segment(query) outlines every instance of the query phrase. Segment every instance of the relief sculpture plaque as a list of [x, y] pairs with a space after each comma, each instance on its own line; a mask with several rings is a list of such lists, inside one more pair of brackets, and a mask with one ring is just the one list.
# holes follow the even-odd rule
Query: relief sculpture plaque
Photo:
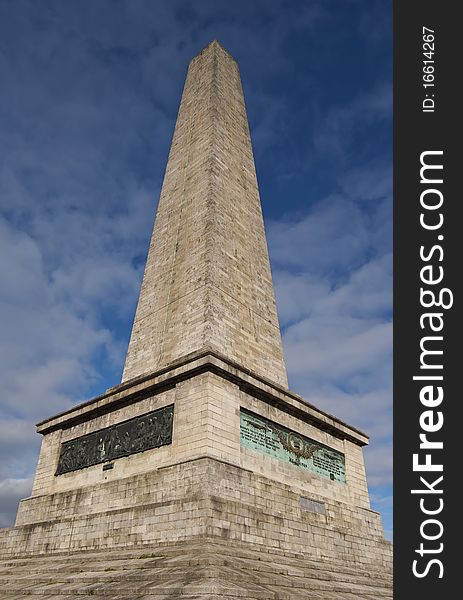
[[303, 468], [317, 474], [342, 483], [346, 483], [345, 470], [345, 458], [344, 454], [281, 426], [256, 414], [241, 409], [240, 430], [241, 446], [261, 452], [283, 461]]
[[173, 413], [174, 409], [173, 404], [165, 407], [114, 425], [62, 443], [58, 466], [55, 474], [57, 475], [81, 469], [147, 450], [160, 447], [172, 442]]

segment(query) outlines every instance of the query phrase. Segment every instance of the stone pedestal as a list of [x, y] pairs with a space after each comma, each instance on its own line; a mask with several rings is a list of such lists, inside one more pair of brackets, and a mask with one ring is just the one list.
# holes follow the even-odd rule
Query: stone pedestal
[[[21, 555], [135, 546], [216, 537], [256, 544], [284, 551], [304, 553], [315, 558], [333, 557], [355, 564], [383, 564], [389, 555], [389, 546], [383, 540], [379, 514], [370, 509], [361, 448], [368, 440], [364, 434], [304, 402], [301, 398], [212, 352], [194, 355], [170, 368], [116, 387], [94, 400], [39, 424], [38, 429], [44, 435], [41, 453], [31, 497], [21, 502], [15, 527], [0, 534], [1, 555]], [[96, 464], [60, 473], [63, 454], [70, 440], [76, 449], [95, 432], [98, 440], [105, 437], [104, 433], [135, 419], [136, 423], [147, 422], [145, 436], [150, 439], [148, 415], [163, 415], [167, 407], [167, 415], [173, 415], [171, 440], [151, 449], [140, 450], [137, 428], [133, 428], [131, 453], [113, 460], [110, 455]]]

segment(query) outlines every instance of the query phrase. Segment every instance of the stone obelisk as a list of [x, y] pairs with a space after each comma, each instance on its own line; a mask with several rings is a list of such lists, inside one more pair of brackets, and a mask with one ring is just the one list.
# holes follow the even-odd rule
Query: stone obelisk
[[84, 590], [94, 598], [161, 598], [255, 600], [264, 598], [370, 600], [391, 597], [391, 545], [384, 540], [380, 516], [370, 508], [362, 449], [369, 436], [309, 403], [288, 389], [263, 221], [244, 101], [237, 63], [215, 40], [190, 62], [165, 175], [122, 380], [100, 396], [36, 425], [43, 439], [31, 496], [20, 502], [15, 528], [0, 530], [0, 578], [14, 599], [27, 587], [28, 593], [63, 598]]
[[122, 381], [154, 371], [199, 350], [212, 350], [286, 388], [287, 381], [253, 155], [240, 77], [237, 63], [215, 40], [190, 63], [170, 151]]

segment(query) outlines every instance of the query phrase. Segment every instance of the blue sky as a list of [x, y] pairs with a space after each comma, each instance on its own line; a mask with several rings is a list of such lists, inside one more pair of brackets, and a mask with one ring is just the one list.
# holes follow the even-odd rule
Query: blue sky
[[239, 62], [249, 117], [291, 389], [322, 408], [371, 434], [371, 444], [365, 452], [373, 508], [382, 511], [386, 534], [391, 537], [392, 459], [392, 319], [391, 80], [392, 42], [391, 3], [387, 0], [252, 1], [81, 0], [77, 2], [0, 0], [0, 382], [0, 527], [12, 524], [18, 499], [29, 494], [40, 442], [33, 423], [97, 394], [120, 380], [155, 210], [188, 62], [216, 37]]

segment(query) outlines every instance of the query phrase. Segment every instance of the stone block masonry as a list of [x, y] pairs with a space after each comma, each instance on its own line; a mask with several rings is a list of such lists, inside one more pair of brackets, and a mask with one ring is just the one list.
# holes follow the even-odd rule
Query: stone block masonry
[[[368, 441], [364, 434], [302, 401], [298, 396], [215, 355], [195, 355], [171, 368], [111, 389], [103, 396], [39, 424], [44, 442], [32, 496], [21, 502], [15, 527], [0, 532], [0, 555], [7, 556], [130, 547], [209, 537], [223, 538], [282, 551], [303, 553], [317, 559], [328, 558], [361, 564], [386, 565], [390, 557], [390, 545], [383, 540], [379, 514], [370, 510], [361, 447]], [[173, 438], [170, 444], [118, 459], [112, 470], [104, 470], [100, 464], [55, 476], [62, 442], [122, 421], [126, 416], [140, 415], [172, 404], [174, 408]], [[280, 423], [289, 429], [342, 453], [346, 458], [346, 483], [338, 482], [244, 447], [240, 442], [240, 414], [243, 409]]]
[[[390, 556], [390, 545], [383, 540], [379, 515], [367, 509], [358, 509], [311, 493], [312, 502], [316, 501], [325, 508], [322, 514], [308, 509], [298, 489], [214, 459], [204, 458], [115, 481], [55, 494], [51, 497], [36, 500], [34, 510], [42, 500], [44, 520], [0, 532], [0, 556], [21, 556], [101, 549], [122, 548], [213, 537], [243, 542], [289, 553], [302, 553], [311, 558], [341, 560], [349, 564], [387, 566]], [[72, 514], [64, 518], [62, 506], [73, 506]]]
[[123, 375], [123, 381], [157, 370], [194, 351], [209, 349], [220, 353], [283, 386], [287, 386], [287, 381], [256, 175], [248, 125], [238, 66], [232, 57], [217, 42], [213, 42], [191, 61], [183, 93], [163, 184]]
[[154, 547], [73, 552], [0, 560], [1, 598], [19, 600], [31, 594], [51, 600], [69, 600], [76, 597], [95, 600], [135, 600], [162, 600], [183, 598], [181, 600], [264, 600], [275, 599], [306, 600], [311, 597], [320, 600], [390, 600], [392, 596], [389, 584], [390, 571], [383, 567], [352, 565], [339, 561], [318, 559], [227, 539], [204, 538], [183, 542], [159, 544]]
[[[362, 446], [369, 440], [364, 434], [304, 402], [301, 398], [219, 356], [207, 353], [195, 355], [176, 365], [111, 389], [101, 397], [40, 423], [38, 429], [44, 437], [30, 501], [23, 501], [18, 512], [17, 525], [44, 519], [47, 514], [36, 510], [33, 498], [106, 482], [207, 456], [260, 473], [272, 479], [287, 483], [296, 482], [302, 490], [313, 491], [340, 501], [369, 508], [369, 501], [363, 462]], [[116, 459], [113, 470], [104, 470], [102, 463], [56, 475], [62, 444], [127, 420], [170, 406], [174, 407], [172, 443]], [[240, 417], [243, 408], [343, 454], [346, 462], [346, 483], [342, 484], [242, 446], [240, 438]], [[95, 498], [92, 507], [99, 502]], [[30, 508], [24, 513], [29, 502]]]

